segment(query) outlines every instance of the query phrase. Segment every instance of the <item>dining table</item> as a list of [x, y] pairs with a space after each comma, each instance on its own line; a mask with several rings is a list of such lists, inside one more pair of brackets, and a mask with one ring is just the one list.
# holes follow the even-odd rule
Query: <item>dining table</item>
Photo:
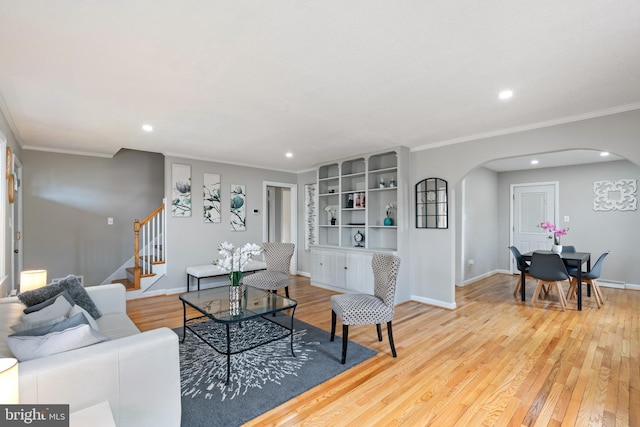
[[[588, 272], [591, 268], [591, 252], [563, 252], [558, 254], [561, 258], [567, 267], [577, 267], [576, 278], [578, 283], [577, 290], [577, 308], [580, 312], [582, 309], [582, 265], [586, 263]], [[545, 250], [535, 250], [522, 254], [522, 256], [525, 261], [530, 262], [534, 253], [538, 253], [551, 254], [556, 252]], [[521, 272], [521, 295], [522, 301], [525, 301], [525, 272], [524, 268]], [[590, 287], [588, 290], [588, 294], [590, 294]]]

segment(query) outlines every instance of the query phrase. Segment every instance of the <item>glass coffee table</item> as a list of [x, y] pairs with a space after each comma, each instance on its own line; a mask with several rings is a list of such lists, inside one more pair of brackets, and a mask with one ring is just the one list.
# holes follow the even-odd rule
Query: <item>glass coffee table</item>
[[[230, 303], [230, 295], [229, 286], [217, 287], [195, 292], [183, 293], [179, 298], [183, 304], [183, 343], [186, 336], [186, 330], [190, 331], [217, 352], [227, 356], [227, 368], [226, 383], [229, 384], [231, 355], [246, 351], [289, 336], [291, 353], [295, 357], [293, 346], [293, 321], [297, 301], [265, 290], [244, 285], [240, 306]], [[259, 318], [267, 320], [285, 329], [286, 333], [251, 343], [246, 347], [232, 348], [233, 334], [230, 327], [236, 323], [239, 328], [251, 326], [246, 321]], [[226, 334], [226, 346], [224, 340], [217, 344], [200, 332], [194, 326], [208, 320], [215, 322], [222, 325]], [[290, 321], [290, 328], [271, 319], [279, 312], [291, 310]], [[187, 319], [187, 305], [198, 311], [201, 315]]]

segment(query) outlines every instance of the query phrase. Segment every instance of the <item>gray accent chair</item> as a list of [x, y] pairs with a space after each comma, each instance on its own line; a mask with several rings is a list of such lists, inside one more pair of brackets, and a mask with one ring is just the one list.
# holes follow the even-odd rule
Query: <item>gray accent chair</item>
[[[524, 260], [520, 251], [516, 246], [509, 246], [508, 248], [512, 253], [516, 262], [516, 266], [518, 270], [522, 273], [524, 270], [525, 275], [529, 274], [529, 270], [530, 264]], [[513, 294], [514, 298], [517, 298], [517, 294], [520, 290], [522, 285], [521, 280], [518, 281]]]
[[[595, 301], [598, 308], [604, 305], [604, 300], [596, 279], [600, 278], [602, 266], [604, 259], [611, 251], [607, 251], [602, 253], [590, 270], [587, 272], [582, 272], [581, 277], [581, 281], [590, 285], [593, 290]], [[568, 273], [571, 277], [571, 281], [569, 289], [567, 293], [567, 298], [576, 298], [578, 284], [577, 281], [577, 267], [567, 268]]]
[[559, 255], [554, 253], [548, 254], [534, 252], [532, 258], [529, 270], [529, 275], [537, 280], [537, 285], [533, 295], [531, 304], [534, 305], [537, 301], [539, 295], [545, 285], [549, 285], [551, 289], [555, 286], [560, 304], [563, 312], [567, 304], [561, 282], [566, 280], [570, 280], [570, 276], [563, 261]]
[[339, 317], [342, 324], [342, 354], [341, 363], [345, 365], [348, 340], [348, 325], [376, 324], [378, 340], [382, 341], [381, 323], [386, 322], [390, 345], [393, 357], [397, 357], [392, 332], [392, 322], [394, 311], [396, 285], [400, 262], [400, 258], [394, 255], [385, 253], [374, 253], [372, 260], [372, 267], [374, 275], [374, 295], [358, 293], [334, 295], [331, 297], [332, 315], [332, 321], [330, 342], [335, 340], [336, 319]]
[[278, 289], [284, 288], [286, 297], [290, 297], [288, 288], [290, 275], [290, 265], [296, 244], [289, 243], [265, 242], [262, 246], [264, 257], [267, 267], [265, 271], [260, 271], [245, 277], [242, 282], [247, 285], [262, 289], [269, 290], [276, 294]]

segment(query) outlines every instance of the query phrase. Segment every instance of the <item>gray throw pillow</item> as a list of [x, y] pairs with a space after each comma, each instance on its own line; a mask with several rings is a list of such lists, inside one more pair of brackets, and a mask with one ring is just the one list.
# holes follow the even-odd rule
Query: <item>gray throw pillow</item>
[[38, 304], [33, 305], [24, 309], [23, 312], [26, 314], [41, 310], [42, 309], [53, 304], [56, 300], [58, 296], [62, 296], [68, 301], [71, 306], [75, 305], [75, 303], [67, 291], [63, 291], [63, 292], [48, 299]]
[[90, 324], [84, 313], [79, 313], [70, 317], [54, 323], [36, 327], [34, 328], [8, 335], [11, 336], [41, 336], [53, 332], [59, 332], [69, 328], [84, 324]]
[[81, 284], [78, 278], [72, 274], [59, 281], [37, 289], [19, 294], [18, 298], [28, 307], [38, 304], [65, 291], [67, 291], [75, 303], [85, 309], [95, 319], [101, 318], [102, 314]]

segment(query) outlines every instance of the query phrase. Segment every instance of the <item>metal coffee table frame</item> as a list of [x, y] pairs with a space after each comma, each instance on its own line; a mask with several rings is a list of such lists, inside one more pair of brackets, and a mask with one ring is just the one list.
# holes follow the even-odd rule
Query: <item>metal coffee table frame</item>
[[[218, 287], [195, 292], [190, 292], [183, 294], [179, 297], [183, 304], [183, 337], [181, 343], [186, 337], [186, 330], [190, 331], [217, 352], [226, 355], [227, 363], [226, 384], [228, 384], [230, 376], [231, 355], [250, 350], [277, 340], [290, 336], [290, 348], [292, 356], [295, 357], [293, 346], [293, 322], [297, 301], [289, 298], [283, 297], [272, 292], [244, 285], [243, 301], [240, 310], [233, 314], [230, 309], [229, 296], [229, 286]], [[231, 351], [231, 340], [230, 325], [237, 322], [241, 328], [243, 322], [258, 318], [262, 318], [278, 325], [288, 330], [288, 333], [262, 341], [249, 347]], [[198, 323], [206, 318], [225, 325], [226, 335], [226, 351], [222, 351], [192, 328], [190, 324]], [[271, 319], [272, 315], [286, 310], [291, 310], [291, 319], [289, 328]], [[199, 312], [202, 316], [187, 318], [187, 305]]]

